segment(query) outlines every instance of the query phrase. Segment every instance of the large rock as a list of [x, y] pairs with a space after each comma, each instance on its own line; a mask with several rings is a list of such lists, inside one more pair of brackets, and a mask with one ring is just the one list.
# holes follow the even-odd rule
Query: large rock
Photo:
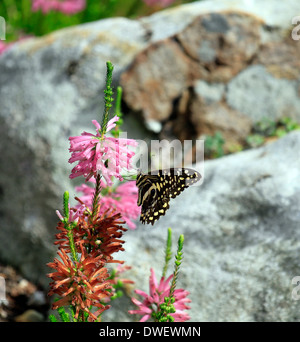
[[[163, 17], [169, 28], [166, 32], [162, 23], [158, 34], [159, 13], [143, 21], [156, 24], [152, 33], [152, 43], [139, 53], [121, 78], [121, 83], [124, 89], [124, 99], [128, 107], [142, 116], [149, 128], [159, 133], [160, 138], [175, 137], [182, 140], [212, 135], [219, 131], [226, 140], [226, 150], [235, 145], [245, 142], [245, 138], [250, 132], [253, 124], [265, 118], [276, 120], [288, 116], [300, 121], [300, 105], [299, 86], [300, 64], [299, 60], [300, 44], [291, 38], [292, 19], [299, 11], [300, 4], [293, 0], [283, 3], [279, 1], [203, 1], [184, 6], [177, 12], [166, 12]], [[208, 97], [199, 90], [199, 83], [202, 90], [208, 90], [213, 95], [222, 95], [215, 97]], [[184, 112], [185, 130], [181, 130], [182, 124], [182, 112]]]
[[[300, 274], [299, 258], [300, 252], [300, 151], [300, 132], [294, 132], [275, 142], [264, 147], [205, 162], [205, 174], [202, 186], [189, 188], [176, 199], [171, 201], [169, 211], [153, 226], [140, 227], [135, 231], [129, 231], [125, 234], [126, 244], [126, 251], [120, 254], [121, 258], [134, 268], [125, 275], [136, 281], [135, 287], [147, 291], [151, 266], [159, 277], [163, 266], [164, 250], [168, 227], [172, 227], [174, 251], [179, 234], [185, 234], [184, 257], [177, 285], [190, 291], [192, 321], [299, 321], [299, 302], [292, 300], [292, 278]], [[118, 307], [104, 314], [111, 320], [132, 320]]]

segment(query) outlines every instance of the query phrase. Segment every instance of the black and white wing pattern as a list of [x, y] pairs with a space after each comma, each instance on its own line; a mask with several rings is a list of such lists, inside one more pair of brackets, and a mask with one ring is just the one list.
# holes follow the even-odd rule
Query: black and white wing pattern
[[153, 171], [146, 174], [139, 173], [136, 180], [136, 184], [138, 188], [138, 206], [141, 206], [141, 215], [140, 220], [142, 223], [153, 224], [164, 214], [169, 207], [170, 198], [174, 198], [179, 195], [182, 191], [201, 179], [200, 173], [192, 169], [184, 168], [172, 168], [169, 169]]

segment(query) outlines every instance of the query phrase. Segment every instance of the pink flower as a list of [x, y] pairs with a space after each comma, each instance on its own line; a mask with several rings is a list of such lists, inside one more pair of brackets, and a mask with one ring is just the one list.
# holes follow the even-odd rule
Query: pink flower
[[[164, 303], [164, 298], [169, 296], [170, 292], [170, 280], [172, 279], [173, 275], [170, 276], [165, 280], [163, 276], [158, 284], [155, 274], [151, 267], [151, 273], [149, 283], [149, 289], [150, 295], [140, 290], [135, 290], [136, 293], [144, 297], [143, 303], [135, 298], [132, 298], [132, 302], [140, 308], [137, 310], [130, 310], [129, 313], [132, 314], [138, 314], [143, 315], [140, 321], [141, 322], [147, 321], [155, 313], [159, 310], [160, 304]], [[173, 305], [175, 306], [176, 312], [171, 314], [176, 322], [183, 322], [190, 319], [189, 315], [184, 311], [191, 308], [185, 304], [192, 301], [186, 297], [190, 293], [182, 289], [175, 289], [174, 294], [175, 301]]]
[[175, 0], [143, 0], [146, 5], [151, 6], [158, 6], [163, 8], [168, 6], [172, 4]]
[[[79, 203], [76, 207], [77, 208], [70, 207], [70, 203], [68, 206], [69, 206], [69, 218], [68, 222], [77, 222], [79, 217], [82, 217], [84, 214], [86, 210], [86, 206], [82, 204]], [[56, 213], [60, 220], [63, 221], [64, 219], [63, 215], [61, 214], [59, 210], [56, 210]]]
[[69, 0], [65, 1], [61, 1], [60, 4], [59, 9], [62, 13], [69, 14], [74, 14], [81, 11], [85, 9], [86, 5], [86, 1], [84, 0]]
[[[132, 139], [120, 139], [111, 137], [107, 137], [101, 134], [101, 126], [96, 120], [92, 120], [93, 123], [97, 129], [96, 136], [90, 133], [84, 132], [80, 136], [70, 137], [70, 151], [72, 154], [69, 163], [78, 162], [78, 164], [72, 169], [70, 178], [74, 178], [83, 175], [87, 181], [92, 177], [97, 175], [97, 172], [101, 173], [108, 185], [112, 186], [112, 177], [116, 177], [122, 182], [121, 169], [132, 169], [131, 160], [135, 153], [127, 148], [130, 146], [137, 146], [137, 142]], [[119, 120], [117, 115], [108, 122], [106, 133], [116, 126], [115, 122]]]
[[74, 14], [79, 12], [85, 9], [86, 5], [86, 0], [32, 0], [32, 11], [36, 11], [41, 10], [44, 14], [47, 13], [52, 10], [61, 12], [65, 14]]
[[[116, 212], [120, 213], [122, 217], [130, 229], [135, 229], [136, 226], [132, 220], [136, 220], [140, 214], [140, 207], [137, 206], [138, 189], [134, 181], [129, 181], [118, 186], [114, 189], [112, 188], [108, 188], [104, 182], [100, 183], [106, 194], [100, 196], [100, 214], [102, 214], [111, 208], [116, 209]], [[90, 208], [92, 208], [92, 203], [95, 189], [85, 184], [76, 187], [76, 191], [82, 192], [83, 196], [79, 198], [86, 205]], [[91, 177], [90, 181], [95, 183], [95, 179]]]

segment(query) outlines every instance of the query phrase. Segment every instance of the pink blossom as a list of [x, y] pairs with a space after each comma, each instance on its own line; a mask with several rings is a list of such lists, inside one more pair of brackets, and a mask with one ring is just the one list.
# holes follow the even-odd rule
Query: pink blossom
[[158, 6], [163, 8], [168, 6], [172, 4], [175, 0], [143, 0], [146, 5], [151, 6]]
[[[138, 190], [134, 181], [130, 181], [122, 184], [118, 186], [114, 189], [112, 188], [108, 188], [106, 184], [101, 181], [101, 185], [105, 190], [106, 194], [100, 196], [100, 214], [102, 214], [107, 210], [111, 208], [115, 208], [117, 212], [121, 214], [126, 223], [130, 229], [135, 229], [136, 227], [135, 223], [131, 220], [136, 220], [140, 214], [140, 209], [137, 205]], [[83, 196], [79, 198], [86, 205], [90, 208], [92, 208], [92, 203], [95, 189], [85, 184], [76, 187], [76, 191], [82, 192]], [[95, 184], [95, 179], [91, 177], [90, 181]]]
[[[152, 313], [156, 313], [160, 305], [160, 304], [164, 303], [164, 298], [169, 296], [170, 292], [170, 281], [174, 275], [169, 276], [166, 280], [163, 276], [158, 284], [153, 268], [150, 269], [151, 273], [149, 281], [149, 289], [150, 295], [140, 290], [135, 290], [136, 293], [140, 295], [144, 298], [143, 303], [135, 298], [132, 298], [132, 302], [140, 308], [137, 310], [130, 310], [129, 313], [142, 315], [140, 322], [146, 321], [152, 317]], [[175, 301], [173, 305], [174, 305], [176, 312], [171, 314], [176, 322], [183, 322], [190, 319], [189, 315], [184, 311], [191, 308], [185, 304], [192, 301], [186, 297], [190, 293], [183, 289], [175, 289], [174, 294]]]
[[52, 10], [54, 11], [58, 11], [69, 15], [77, 13], [85, 9], [86, 5], [86, 0], [32, 0], [32, 11], [36, 11], [41, 10], [44, 14], [47, 13]]
[[[83, 216], [85, 211], [87, 210], [86, 206], [80, 203], [75, 207], [77, 208], [70, 207], [70, 204], [68, 205], [69, 209], [69, 218], [68, 222], [74, 222], [78, 220], [78, 218]], [[63, 221], [64, 219], [63, 215], [61, 214], [59, 210], [56, 210], [56, 213], [60, 220]]]
[[[135, 153], [128, 148], [128, 146], [137, 146], [137, 142], [132, 139], [119, 138], [108, 137], [101, 134], [101, 125], [95, 120], [92, 121], [96, 128], [96, 136], [90, 133], [84, 132], [80, 136], [70, 137], [70, 151], [72, 154], [69, 163], [78, 162], [78, 164], [72, 169], [70, 178], [74, 178], [83, 175], [87, 181], [92, 177], [97, 175], [98, 171], [103, 176], [108, 186], [112, 186], [112, 177], [115, 177], [122, 181], [121, 173], [122, 169], [132, 169], [131, 160]], [[108, 122], [106, 133], [116, 126], [115, 122], [119, 120], [117, 115]]]

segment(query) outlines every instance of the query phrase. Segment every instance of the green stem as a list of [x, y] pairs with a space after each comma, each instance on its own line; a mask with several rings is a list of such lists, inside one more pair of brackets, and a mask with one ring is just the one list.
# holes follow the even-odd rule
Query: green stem
[[[183, 252], [182, 253], [184, 239], [184, 235], [180, 235], [178, 242], [178, 246], [177, 253], [175, 256], [175, 265], [170, 290], [169, 296], [164, 298], [164, 303], [160, 304], [158, 309], [154, 316], [156, 322], [171, 322], [175, 320], [171, 315], [171, 313], [175, 313], [176, 311], [173, 305], [175, 301], [174, 293], [176, 286], [178, 276], [179, 272], [179, 268], [181, 264]], [[166, 263], [168, 263], [170, 254], [170, 250], [171, 244], [170, 246], [171, 234], [171, 230], [169, 227], [168, 234], [168, 241], [166, 251]]]
[[162, 277], [166, 277], [166, 273], [168, 268], [169, 262], [171, 260], [172, 254], [171, 250], [172, 244], [172, 231], [170, 227], [168, 230], [167, 243], [166, 242], [165, 258], [165, 264], [163, 270]]
[[6, 20], [10, 19], [8, 17], [8, 11], [7, 7], [6, 2], [7, 1], [3, 0], [1, 4], [0, 5], [2, 9], [3, 7], [3, 11], [1, 11], [2, 15], [3, 16], [5, 20]]
[[69, 241], [70, 248], [72, 257], [75, 262], [78, 262], [79, 260], [78, 254], [77, 254], [74, 240], [73, 231], [73, 227], [72, 223], [66, 222], [65, 225], [66, 231], [67, 229], [67, 234]]
[[128, 18], [137, 13], [138, 8], [140, 7], [141, 1], [139, 0], [135, 0], [131, 5], [127, 11], [126, 15], [124, 16]]
[[184, 235], [182, 234], [181, 234], [178, 241], [178, 246], [177, 253], [175, 257], [175, 264], [172, 281], [170, 291], [169, 297], [171, 298], [174, 296], [174, 292], [176, 287], [177, 280], [179, 272], [179, 270], [183, 257], [183, 251], [182, 253], [184, 239]]
[[71, 252], [73, 260], [77, 262], [78, 262], [79, 259], [77, 254], [74, 240], [73, 231], [74, 226], [73, 222], [69, 222], [69, 192], [67, 191], [64, 192], [63, 200], [64, 220], [64, 225], [67, 231], [67, 235], [69, 242]]
[[122, 120], [123, 115], [121, 111], [121, 107], [122, 91], [122, 87], [118, 85], [117, 90], [116, 100], [115, 111], [115, 115], [119, 116], [118, 117], [118, 120], [115, 127], [111, 132], [112, 135], [116, 138], [118, 138], [120, 134], [121, 131], [120, 128], [123, 123], [123, 118]]
[[105, 101], [104, 110], [102, 122], [102, 127], [101, 132], [102, 138], [106, 132], [107, 125], [109, 118], [109, 113], [111, 106], [112, 108], [113, 96], [112, 98], [113, 93], [112, 86], [111, 87], [112, 81], [113, 65], [109, 60], [106, 64], [107, 66], [106, 83], [106, 87], [104, 91], [105, 96], [104, 99]]
[[63, 197], [63, 203], [64, 217], [66, 221], [69, 221], [69, 192], [67, 191], [65, 191]]
[[99, 198], [101, 191], [101, 176], [98, 174], [96, 178], [96, 184], [95, 191], [93, 199], [92, 208], [92, 218], [93, 220], [96, 216], [98, 212], [99, 202]]
[[118, 86], [117, 89], [116, 101], [115, 110], [117, 116], [120, 117], [122, 116], [121, 109], [122, 90], [122, 87], [120, 86]]

